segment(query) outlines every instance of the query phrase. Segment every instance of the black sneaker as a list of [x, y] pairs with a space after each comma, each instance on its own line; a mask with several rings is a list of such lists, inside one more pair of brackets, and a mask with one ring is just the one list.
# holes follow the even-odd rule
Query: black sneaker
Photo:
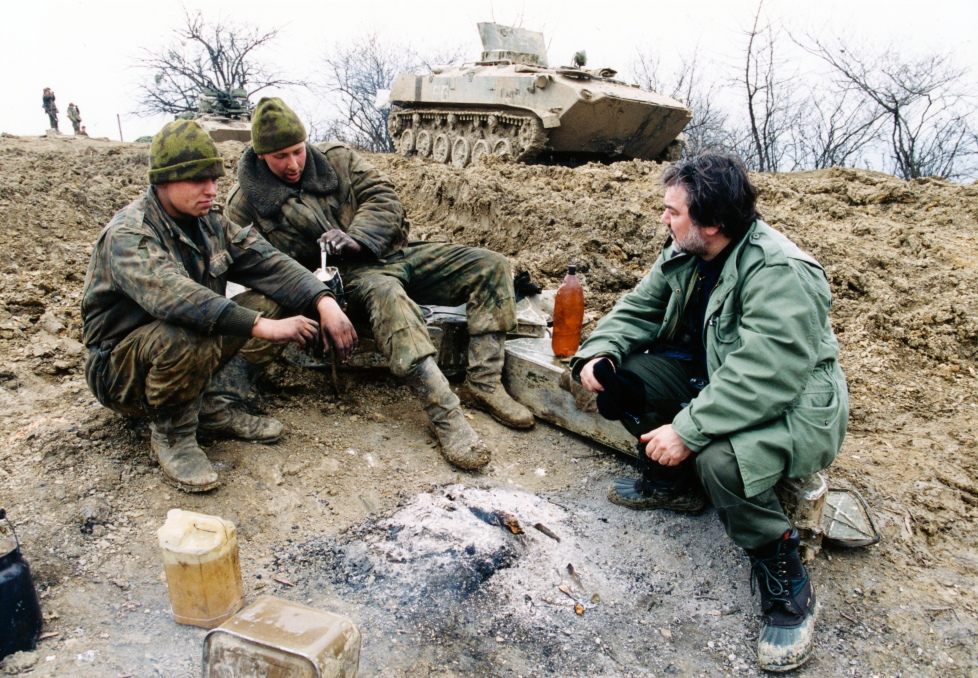
[[798, 668], [808, 660], [812, 651], [817, 608], [815, 593], [806, 569], [802, 563], [798, 551], [800, 540], [798, 532], [793, 529], [778, 540], [758, 549], [747, 551], [751, 564], [751, 590], [760, 589], [762, 619], [757, 648], [758, 665], [766, 671], [783, 672]]

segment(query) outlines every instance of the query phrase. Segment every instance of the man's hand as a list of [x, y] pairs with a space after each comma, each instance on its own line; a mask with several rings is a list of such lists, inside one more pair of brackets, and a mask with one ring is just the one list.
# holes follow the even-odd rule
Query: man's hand
[[358, 340], [355, 329], [334, 298], [323, 295], [317, 303], [317, 309], [320, 315], [320, 326], [322, 338], [325, 346], [334, 346], [341, 362], [346, 362], [357, 347]]
[[646, 453], [649, 458], [664, 466], [676, 466], [689, 457], [693, 452], [674, 430], [670, 423], [642, 435], [639, 440], [646, 443]]
[[273, 343], [280, 344], [296, 342], [304, 347], [309, 342], [314, 340], [319, 329], [316, 322], [303, 316], [295, 316], [289, 318], [281, 319], [259, 318], [252, 328], [252, 336], [267, 340]]
[[[595, 377], [593, 371], [596, 364], [602, 360], [608, 359], [604, 357], [600, 357], [591, 360], [585, 364], [580, 373], [581, 383], [589, 392], [603, 392], [604, 388]], [[614, 369], [614, 363], [611, 363], [613, 371]]]
[[339, 229], [332, 229], [321, 236], [318, 242], [326, 244], [327, 253], [332, 255], [349, 254], [354, 254], [360, 252], [362, 248], [361, 244], [354, 239], [350, 235]]

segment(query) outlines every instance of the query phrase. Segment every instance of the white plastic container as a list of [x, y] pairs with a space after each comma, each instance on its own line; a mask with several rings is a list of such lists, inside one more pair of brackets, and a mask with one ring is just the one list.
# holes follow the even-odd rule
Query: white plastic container
[[175, 509], [168, 511], [166, 523], [157, 531], [165, 569], [173, 616], [176, 622], [210, 629], [220, 625], [240, 609], [243, 603], [243, 589], [235, 527], [233, 523], [215, 516]]

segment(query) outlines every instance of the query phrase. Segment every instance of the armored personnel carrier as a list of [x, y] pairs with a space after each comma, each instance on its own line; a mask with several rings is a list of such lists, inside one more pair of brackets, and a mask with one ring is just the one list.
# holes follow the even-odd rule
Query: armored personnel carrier
[[251, 107], [248, 101], [246, 89], [221, 90], [205, 88], [199, 97], [197, 113], [194, 117], [216, 142], [232, 140], [251, 143]]
[[458, 67], [436, 67], [431, 74], [400, 74], [392, 85], [390, 100], [393, 106], [387, 126], [400, 154], [415, 154], [463, 168], [488, 153], [527, 163], [543, 153], [553, 157], [579, 160], [625, 158], [672, 161], [682, 153], [681, 132], [693, 115], [680, 101], [614, 79], [616, 72], [610, 69], [585, 70], [582, 66], [550, 68], [542, 33], [491, 23], [478, 23], [483, 49], [480, 61]]

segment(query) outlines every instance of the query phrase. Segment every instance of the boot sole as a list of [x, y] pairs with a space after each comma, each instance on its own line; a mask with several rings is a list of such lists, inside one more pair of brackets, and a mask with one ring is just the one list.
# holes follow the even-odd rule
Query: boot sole
[[514, 422], [506, 419], [502, 417], [472, 394], [472, 391], [463, 384], [458, 393], [460, 401], [467, 406], [474, 408], [487, 413], [500, 423], [508, 427], [518, 430], [528, 430], [534, 427], [536, 418], [532, 418], [530, 422], [526, 424]]
[[813, 627], [813, 635], [812, 640], [803, 656], [793, 663], [782, 665], [766, 665], [758, 661], [758, 665], [762, 670], [773, 673], [784, 673], [792, 671], [802, 666], [808, 662], [812, 655], [814, 650], [814, 625], [818, 619], [820, 603], [816, 602], [811, 617], [811, 623]]
[[163, 470], [163, 478], [166, 483], [184, 492], [193, 494], [207, 492], [217, 488], [221, 485], [220, 479], [211, 484], [203, 485], [190, 485], [180, 481], [172, 477]]
[[682, 508], [663, 505], [661, 503], [654, 505], [650, 505], [651, 502], [644, 502], [641, 500], [631, 500], [624, 498], [617, 494], [609, 492], [607, 497], [609, 502], [613, 504], [635, 510], [668, 510], [678, 513], [694, 515], [702, 513], [706, 508], [705, 503], [701, 505], [688, 508]]
[[284, 433], [272, 438], [262, 439], [250, 438], [242, 437], [228, 431], [216, 430], [210, 431], [206, 429], [198, 427], [197, 435], [199, 440], [207, 442], [213, 442], [219, 440], [224, 440], [231, 439], [268, 445], [280, 442], [284, 437]]

